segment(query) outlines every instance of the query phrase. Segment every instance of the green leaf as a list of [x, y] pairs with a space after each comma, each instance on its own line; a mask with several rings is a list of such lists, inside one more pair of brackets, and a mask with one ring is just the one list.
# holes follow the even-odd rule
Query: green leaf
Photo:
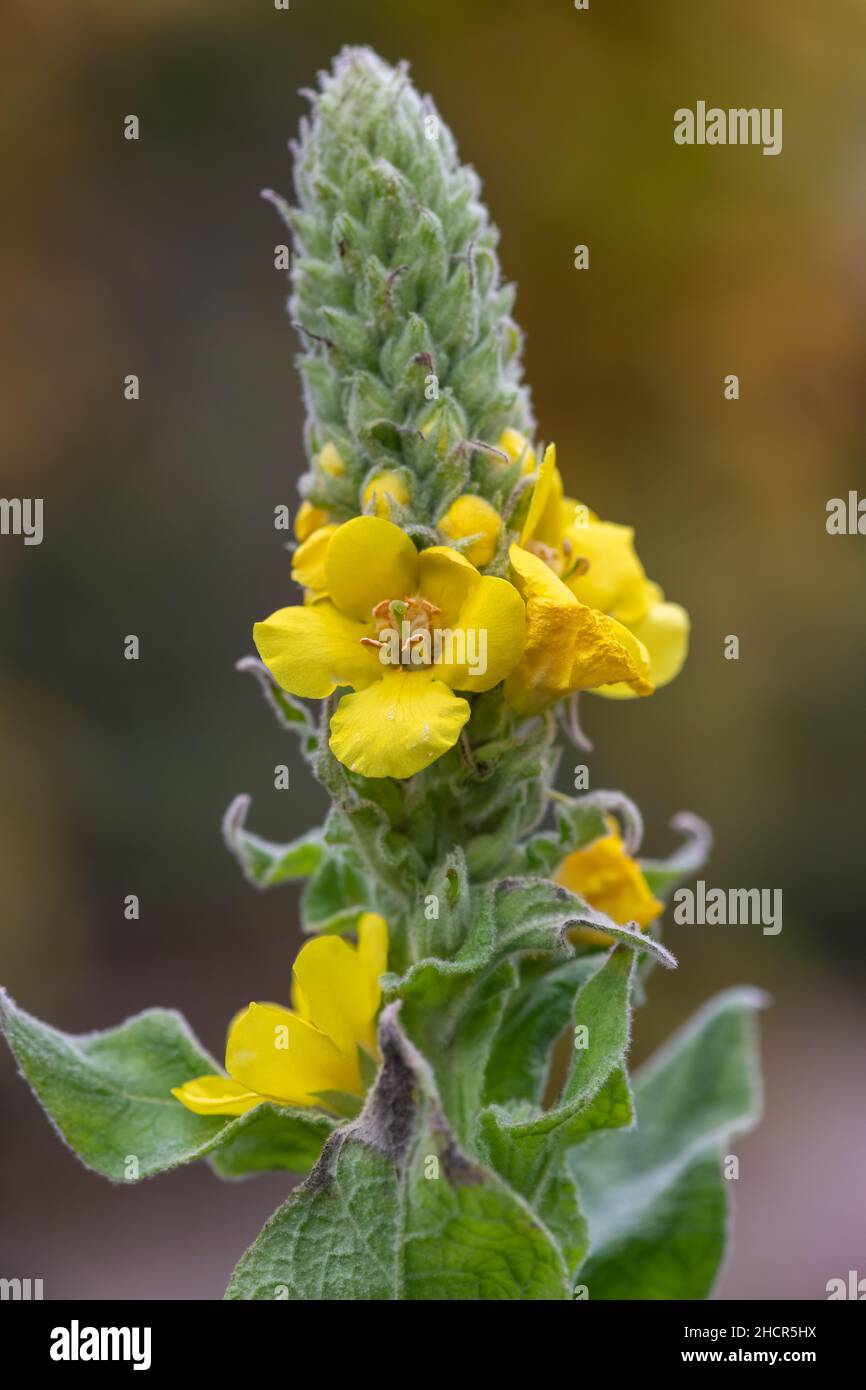
[[660, 942], [632, 925], [622, 926], [590, 907], [578, 897], [563, 887], [545, 879], [503, 879], [498, 886], [496, 914], [497, 931], [496, 937], [499, 950], [535, 950], [567, 945], [568, 929], [582, 925], [596, 927], [615, 940], [628, 945], [639, 952], [646, 952], [668, 968], [676, 968], [676, 959]]
[[717, 996], [638, 1073], [635, 1089], [637, 1128], [628, 1133], [601, 1134], [570, 1154], [570, 1168], [577, 1181], [590, 1229], [591, 1253], [579, 1279], [588, 1286], [590, 1299], [699, 1299], [709, 1296], [725, 1249], [729, 1218], [727, 1183], [721, 1172], [721, 1160], [732, 1135], [753, 1126], [760, 1111], [755, 1012], [766, 1001], [757, 991], [739, 987]]
[[198, 1043], [180, 1014], [154, 1008], [110, 1030], [78, 1036], [63, 1033], [26, 1014], [0, 990], [0, 1024], [24, 1078], [28, 1081], [59, 1135], [88, 1167], [116, 1182], [135, 1181], [213, 1154], [216, 1170], [227, 1177], [274, 1168], [307, 1172], [334, 1123], [320, 1112], [284, 1109], [265, 1104], [238, 1118], [195, 1115], [171, 1095], [172, 1088], [202, 1074], [220, 1070]]
[[619, 927], [565, 890], [545, 880], [505, 880], [472, 894], [471, 926], [463, 946], [451, 960], [431, 956], [414, 964], [401, 978], [392, 973], [383, 977], [386, 997], [406, 1000], [405, 1024], [411, 1036], [432, 1061], [446, 1114], [462, 1142], [472, 1147], [484, 1086], [484, 1076], [493, 1041], [516, 980], [513, 958], [527, 952], [546, 951], [551, 962], [574, 954], [566, 930], [577, 923], [600, 927], [642, 950], [663, 950], [650, 937]]
[[492, 1043], [509, 996], [518, 979], [512, 962], [504, 961], [491, 970], [464, 977], [447, 977], [448, 994], [447, 1001], [440, 995], [437, 1008], [429, 998], [409, 999], [404, 1003], [403, 1022], [408, 1034], [430, 1060], [445, 1113], [461, 1141], [470, 1148], [474, 1147], [476, 1125], [483, 1100], [486, 1069]]
[[577, 991], [603, 963], [603, 956], [598, 953], [572, 958], [552, 965], [544, 958], [528, 957], [520, 963], [518, 985], [508, 1002], [491, 1050], [486, 1072], [485, 1101], [502, 1104], [518, 1099], [540, 1104], [548, 1077], [551, 1048], [571, 1018]]
[[631, 1124], [632, 1112], [629, 1091], [623, 1068], [629, 1037], [631, 986], [635, 955], [623, 947], [614, 947], [604, 964], [580, 990], [574, 1010], [575, 1031], [581, 1035], [573, 1050], [569, 1073], [560, 1100], [547, 1111], [524, 1104], [516, 1107], [488, 1106], [481, 1115], [480, 1130], [483, 1153], [508, 1182], [531, 1200], [537, 1202], [565, 1150], [599, 1128]]
[[403, 1000], [403, 1023], [410, 1036], [431, 1061], [445, 1113], [461, 1141], [471, 1148], [482, 1098], [487, 1057], [509, 994], [517, 980], [515, 968], [496, 947], [495, 893], [477, 891], [472, 897], [471, 924], [464, 944], [453, 958], [429, 957], [413, 965], [402, 977], [392, 972], [383, 977], [384, 998]]
[[573, 1280], [586, 1253], [589, 1241], [588, 1225], [581, 1211], [577, 1186], [567, 1172], [562, 1171], [553, 1175], [546, 1185], [537, 1204], [538, 1215], [558, 1242], [569, 1272], [569, 1276]]
[[264, 1103], [236, 1119], [225, 1122], [215, 1138], [210, 1154], [210, 1164], [219, 1176], [226, 1179], [236, 1179], [264, 1172], [287, 1171], [300, 1174], [308, 1173], [320, 1156], [323, 1145], [335, 1126], [335, 1121], [320, 1111], [305, 1108], [285, 1107]]
[[441, 1113], [430, 1072], [397, 1026], [394, 1007], [380, 1021], [381, 1073], [360, 1118], [333, 1135], [308, 1181], [280, 1208], [239, 1263], [226, 1293], [228, 1299], [349, 1300], [564, 1300], [570, 1297], [569, 1274], [554, 1240], [530, 1208], [495, 1175], [461, 1153]]
[[314, 932], [351, 930], [361, 913], [368, 910], [372, 897], [369, 887], [363, 875], [351, 861], [349, 854], [338, 849], [330, 849], [305, 886], [301, 900], [301, 912], [304, 931]]
[[224, 816], [223, 833], [227, 845], [238, 861], [246, 878], [256, 887], [265, 888], [311, 876], [321, 866], [325, 853], [325, 848], [321, 832], [315, 830], [287, 845], [279, 845], [268, 841], [246, 830], [245, 823], [251, 801], [249, 796], [239, 795], [231, 803]]

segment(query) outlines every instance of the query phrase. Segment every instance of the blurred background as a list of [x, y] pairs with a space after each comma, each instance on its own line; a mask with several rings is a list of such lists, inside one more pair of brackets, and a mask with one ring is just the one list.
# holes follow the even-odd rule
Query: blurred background
[[[740, 1141], [733, 1247], [719, 1297], [823, 1299], [828, 1278], [866, 1271], [862, 790], [866, 683], [866, 538], [826, 535], [826, 501], [866, 484], [866, 107], [863, 0], [660, 1], [574, 9], [571, 0], [328, 0], [293, 0], [287, 13], [265, 0], [79, 0], [48, 7], [6, 0], [2, 21], [2, 349], [2, 495], [45, 498], [44, 544], [1, 538], [0, 977], [21, 1006], [71, 1033], [107, 1027], [154, 1003], [178, 1008], [218, 1056], [229, 1016], [251, 997], [288, 997], [290, 962], [298, 943], [295, 889], [257, 895], [220, 843], [220, 816], [236, 792], [253, 794], [251, 828], [280, 841], [317, 822], [326, 803], [236, 659], [251, 651], [250, 624], [290, 598], [287, 557], [272, 523], [275, 504], [295, 504], [302, 419], [284, 277], [272, 259], [285, 234], [259, 189], [291, 190], [287, 144], [307, 103], [298, 93], [344, 42], [370, 42], [391, 61], [406, 57], [482, 176], [517, 299], [540, 433], [556, 441], [569, 488], [607, 518], [634, 523], [647, 571], [693, 614], [694, 648], [681, 679], [646, 702], [583, 701], [593, 785], [623, 787], [644, 809], [647, 854], [671, 850], [670, 815], [687, 807], [711, 820], [717, 839], [707, 884], [783, 889], [784, 931], [772, 938], [751, 927], [666, 927], [681, 969], [656, 973], [635, 1028], [635, 1057], [644, 1057], [713, 990], [749, 980], [774, 997], [764, 1019], [765, 1123]], [[0, 1056], [2, 1274], [44, 1278], [45, 1297], [213, 1298], [288, 1186], [279, 1175], [225, 1186], [203, 1165], [122, 1190], [87, 1172], [62, 1148], [4, 1052]], [[676, 147], [672, 111], [697, 103], [784, 108], [784, 149]], [[273, 790], [274, 764], [290, 763], [291, 790]], [[140, 375], [141, 400], [123, 401], [123, 376]], [[573, 269], [574, 245], [590, 245], [590, 271]], [[741, 400], [723, 399], [725, 374], [740, 375]], [[123, 660], [123, 638], [140, 636], [139, 663]], [[141, 140], [123, 140], [123, 118], [139, 115]], [[141, 920], [124, 920], [126, 894], [140, 895]], [[726, 635], [740, 637], [740, 661], [723, 658]]]

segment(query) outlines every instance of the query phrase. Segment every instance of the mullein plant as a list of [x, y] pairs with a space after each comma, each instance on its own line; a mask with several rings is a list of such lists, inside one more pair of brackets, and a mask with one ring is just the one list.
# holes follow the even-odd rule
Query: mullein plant
[[676, 965], [660, 938], [665, 896], [702, 866], [710, 836], [695, 816], [680, 816], [681, 847], [666, 861], [640, 859], [641, 817], [620, 792], [554, 790], [559, 736], [582, 738], [575, 709], [579, 691], [629, 701], [675, 678], [687, 654], [688, 618], [643, 572], [631, 528], [605, 520], [565, 493], [553, 446], [540, 447], [521, 370], [521, 335], [510, 314], [515, 293], [501, 282], [495, 229], [445, 124], [407, 77], [368, 50], [345, 50], [321, 81], [294, 151], [295, 205], [269, 193], [295, 237], [290, 312], [300, 334], [309, 469], [302, 478], [291, 579], [253, 635], [259, 656], [242, 660], [333, 802], [324, 826], [282, 846], [247, 829], [248, 798], [237, 798], [225, 817], [226, 838], [250, 880], [262, 889], [305, 878], [300, 913], [307, 934], [281, 1003], [253, 1002], [229, 1023], [224, 1069], [211, 1059], [176, 1012], [152, 1009], [109, 1031], [71, 1038], [3, 1001], [3, 1027], [20, 1067], [60, 1134], [86, 1164], [114, 1181], [132, 1181], [202, 1158], [224, 1179], [277, 1170], [305, 1175], [241, 1259], [228, 1286], [229, 1299], [697, 1299], [710, 1293], [728, 1236], [729, 1139], [757, 1118], [756, 991], [736, 987], [715, 998], [634, 1078], [627, 1071], [631, 1009], [643, 1000], [651, 967]]

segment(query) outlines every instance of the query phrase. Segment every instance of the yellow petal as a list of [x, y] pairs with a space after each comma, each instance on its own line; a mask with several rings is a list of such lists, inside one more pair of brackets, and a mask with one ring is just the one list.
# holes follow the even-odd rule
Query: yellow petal
[[236, 1081], [261, 1095], [284, 1103], [311, 1105], [316, 1103], [316, 1093], [333, 1090], [362, 1094], [356, 1052], [344, 1053], [331, 1038], [294, 1012], [272, 1006], [252, 1003], [236, 1022], [228, 1039], [226, 1054], [226, 1068]]
[[566, 578], [566, 584], [579, 600], [589, 606], [609, 614], [630, 627], [647, 613], [650, 599], [650, 589], [644, 569], [634, 549], [634, 528], [607, 522], [597, 522], [583, 527], [569, 527], [564, 538], [568, 548], [568, 563], [573, 564], [578, 557], [587, 560], [590, 566], [585, 574], [576, 574]]
[[562, 519], [564, 531], [573, 526], [579, 529], [583, 529], [599, 521], [598, 515], [584, 504], [571, 497], [564, 496], [562, 500]]
[[479, 568], [486, 566], [494, 556], [502, 525], [500, 515], [486, 500], [474, 494], [464, 494], [455, 499], [438, 523], [438, 529], [451, 540], [460, 540], [473, 535], [479, 536], [461, 552], [469, 562]]
[[[439, 679], [456, 689], [479, 692], [491, 689], [510, 673], [522, 656], [526, 640], [525, 605], [516, 588], [506, 580], [485, 575], [474, 588], [461, 608], [458, 621], [452, 632], [452, 645], [455, 656], [466, 655], [466, 661], [434, 664], [432, 669]], [[447, 641], [443, 640], [444, 654], [448, 656]]]
[[497, 446], [501, 451], [505, 452], [512, 463], [523, 460], [522, 473], [526, 475], [534, 472], [536, 465], [536, 456], [527, 438], [519, 431], [509, 426], [501, 435]]
[[531, 601], [563, 607], [577, 606], [577, 601], [573, 595], [545, 562], [536, 555], [516, 545], [512, 545], [508, 553], [516, 586], [527, 603]]
[[649, 664], [646, 650], [627, 628], [607, 616], [582, 605], [541, 559], [517, 546], [511, 546], [510, 557], [516, 583], [526, 603], [526, 645], [522, 659], [505, 683], [506, 698], [519, 713], [534, 714], [571, 692], [611, 683], [612, 679], [629, 681], [640, 694], [650, 694], [653, 688], [648, 678]]
[[266, 620], [255, 625], [253, 631], [254, 641], [262, 660], [281, 687], [294, 694], [306, 698], [324, 698], [341, 684], [360, 690], [378, 677], [380, 666], [376, 653], [361, 645], [361, 638], [371, 634], [372, 625], [353, 622], [326, 600], [313, 605], [288, 607], [277, 611]]
[[[592, 907], [604, 913], [620, 926], [636, 922], [641, 929], [648, 927], [663, 911], [663, 905], [652, 893], [638, 863], [628, 854], [615, 822], [611, 822], [612, 832], [590, 844], [587, 848], [573, 852], [562, 863], [554, 876], [555, 881], [581, 897]], [[578, 928], [573, 934], [573, 938], [587, 944], [608, 945], [612, 939], [603, 932], [590, 928]]]
[[388, 931], [385, 919], [377, 913], [368, 912], [361, 915], [358, 925], [358, 954], [362, 969], [368, 981], [369, 995], [369, 1011], [371, 1016], [375, 1015], [381, 1001], [381, 991], [380, 978], [387, 968], [388, 944]]
[[[643, 620], [630, 626], [635, 638], [642, 642], [648, 652], [650, 668], [650, 678], [656, 687], [667, 684], [676, 677], [684, 664], [688, 650], [690, 623], [687, 611], [679, 605], [671, 602], [654, 602]], [[601, 686], [596, 692], [608, 698], [632, 698], [634, 693], [628, 685], [618, 684]]]
[[331, 538], [326, 559], [326, 586], [333, 603], [344, 613], [358, 620], [369, 620], [373, 608], [382, 600], [401, 599], [415, 591], [418, 572], [418, 554], [409, 536], [393, 523], [377, 517], [361, 516], [341, 525]]
[[295, 537], [301, 542], [307, 540], [316, 530], [330, 522], [329, 513], [324, 509], [315, 506], [307, 500], [304, 500], [299, 507], [294, 524]]
[[434, 546], [419, 553], [418, 560], [418, 591], [421, 596], [437, 606], [441, 611], [435, 620], [438, 626], [454, 626], [469, 595], [481, 583], [481, 575], [464, 555], [450, 547]]
[[529, 510], [521, 534], [521, 546], [530, 540], [535, 540], [558, 548], [561, 538], [561, 506], [563, 493], [562, 482], [556, 464], [556, 446], [552, 444], [547, 447], [533, 492]]
[[[371, 1019], [376, 1015], [381, 1001], [381, 991], [380, 978], [387, 968], [388, 942], [387, 924], [382, 916], [376, 913], [367, 912], [360, 914], [357, 925], [358, 944], [356, 950], [359, 970], [365, 982], [366, 1016]], [[297, 973], [293, 972], [292, 981], [292, 1006], [300, 1016], [313, 1021], [313, 1009], [303, 991]]]
[[352, 770], [369, 777], [406, 778], [428, 766], [455, 744], [470, 713], [469, 703], [453, 694], [449, 687], [425, 670], [409, 671], [390, 669], [381, 679], [359, 693], [343, 697], [331, 721], [330, 746], [336, 757]]
[[325, 559], [330, 539], [337, 529], [336, 525], [326, 525], [318, 528], [295, 550], [292, 561], [292, 579], [303, 587], [316, 591], [323, 591], [326, 585], [325, 570]]
[[367, 959], [361, 956], [357, 948], [341, 937], [334, 935], [324, 935], [307, 942], [297, 956], [293, 971], [301, 1014], [332, 1039], [344, 1053], [350, 1054], [358, 1043], [373, 1053], [376, 1043], [374, 1019], [379, 1000], [371, 1009], [373, 995]]
[[180, 1087], [172, 1089], [172, 1094], [190, 1110], [197, 1114], [239, 1116], [262, 1102], [264, 1098], [229, 1078], [218, 1075], [206, 1075], [186, 1082]]
[[386, 519], [391, 516], [391, 500], [403, 506], [408, 503], [410, 495], [405, 479], [399, 472], [387, 471], [374, 476], [364, 489], [362, 497], [365, 508], [372, 503], [375, 516]]

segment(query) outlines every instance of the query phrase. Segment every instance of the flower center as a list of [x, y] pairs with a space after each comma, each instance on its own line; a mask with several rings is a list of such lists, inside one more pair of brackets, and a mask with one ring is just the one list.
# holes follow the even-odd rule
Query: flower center
[[584, 575], [589, 571], [590, 563], [587, 558], [578, 556], [574, 553], [574, 547], [569, 537], [564, 537], [561, 551], [538, 540], [529, 540], [526, 544], [525, 548], [542, 560], [559, 578], [566, 579]]
[[435, 626], [435, 618], [442, 612], [439, 607], [418, 595], [403, 598], [382, 600], [371, 610], [377, 636], [360, 638], [361, 644], [381, 652], [387, 646], [399, 659], [390, 658], [392, 664], [415, 666], [431, 664], [431, 634]]

